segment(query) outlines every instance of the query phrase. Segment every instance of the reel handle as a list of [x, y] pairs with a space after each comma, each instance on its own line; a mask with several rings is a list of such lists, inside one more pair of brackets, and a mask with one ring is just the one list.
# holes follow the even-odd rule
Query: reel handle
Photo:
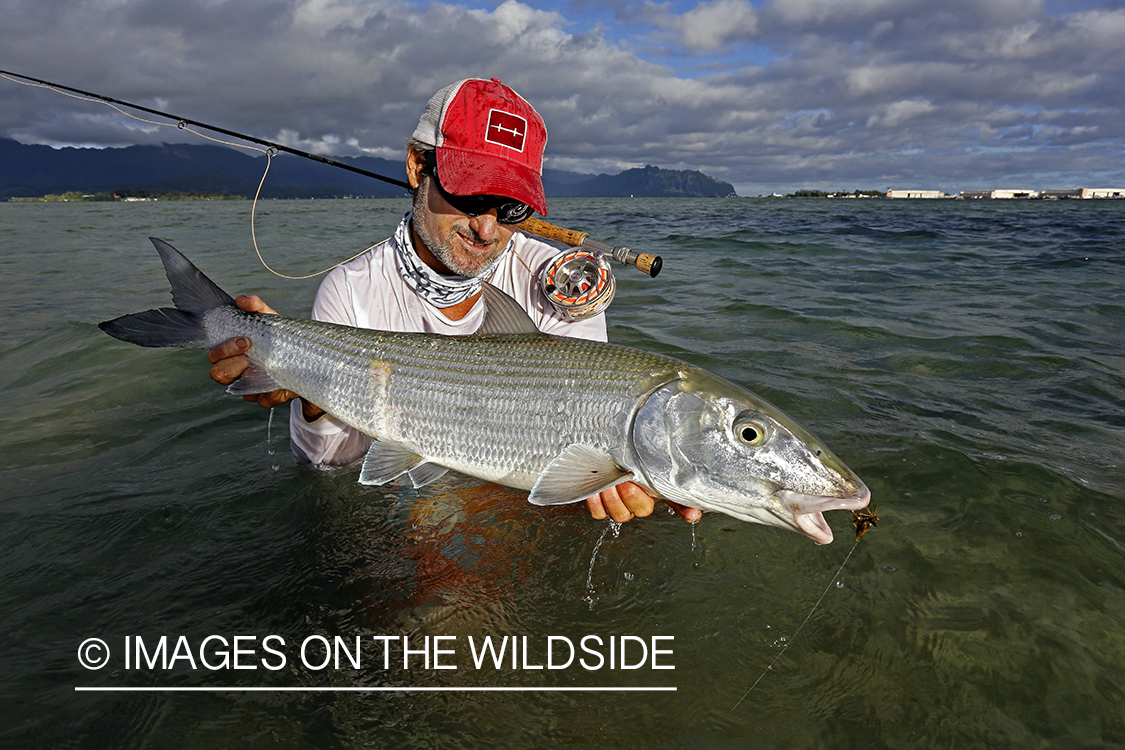
[[543, 238], [560, 242], [572, 247], [586, 247], [600, 252], [626, 265], [632, 265], [651, 277], [655, 278], [662, 268], [662, 258], [659, 256], [634, 252], [627, 247], [613, 246], [590, 238], [588, 233], [563, 228], [540, 219], [532, 217], [517, 225], [520, 230]]

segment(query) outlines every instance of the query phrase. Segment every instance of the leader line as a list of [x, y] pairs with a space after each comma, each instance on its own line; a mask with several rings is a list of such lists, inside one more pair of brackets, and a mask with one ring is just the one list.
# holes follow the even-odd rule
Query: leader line
[[91, 687], [75, 686], [75, 692], [675, 692], [678, 688], [673, 686], [649, 687], [491, 687], [480, 686], [458, 687], [438, 686], [424, 687], [366, 687], [346, 686], [342, 687], [324, 686], [302, 687], [221, 687], [203, 686], [181, 687]]

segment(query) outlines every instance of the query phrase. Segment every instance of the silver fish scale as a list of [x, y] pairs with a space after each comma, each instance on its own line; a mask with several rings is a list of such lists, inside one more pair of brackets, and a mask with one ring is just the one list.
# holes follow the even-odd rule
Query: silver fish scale
[[209, 320], [209, 332], [217, 341], [243, 334], [255, 342], [248, 356], [277, 382], [368, 435], [397, 442], [437, 464], [528, 490], [547, 464], [568, 445], [581, 442], [622, 458], [628, 436], [628, 425], [639, 398], [685, 369], [684, 363], [646, 352], [603, 343], [541, 334], [455, 337], [358, 329], [313, 321], [239, 313], [226, 307], [222, 322]]
[[441, 339], [417, 353], [401, 352], [394, 357], [401, 361], [390, 380], [387, 427], [390, 438], [425, 449], [418, 451], [440, 464], [453, 467], [472, 466], [476, 474], [513, 486], [530, 488], [545, 466], [568, 445], [578, 442], [597, 447], [617, 457], [623, 454], [629, 419], [638, 397], [644, 394], [655, 370], [667, 372], [668, 361], [592, 342], [536, 336], [506, 336]]

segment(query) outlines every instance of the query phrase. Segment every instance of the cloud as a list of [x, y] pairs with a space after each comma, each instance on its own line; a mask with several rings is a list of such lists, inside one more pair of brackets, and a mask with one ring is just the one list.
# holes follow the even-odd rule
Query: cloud
[[901, 100], [880, 108], [880, 113], [870, 115], [865, 126], [871, 128], [879, 127], [884, 128], [895, 128], [912, 119], [931, 114], [936, 108], [931, 102], [924, 100]]
[[713, 0], [701, 4], [680, 16], [675, 22], [682, 35], [682, 44], [686, 49], [698, 51], [710, 51], [718, 49], [735, 40], [749, 40], [755, 37], [758, 31], [757, 14], [752, 4], [747, 0]]
[[[774, 0], [755, 5], [746, 0], [569, 2], [536, 7], [514, 0], [496, 4], [387, 0], [11, 0], [0, 30], [0, 66], [320, 152], [398, 156], [427, 98], [440, 87], [466, 76], [499, 77], [533, 102], [549, 124], [548, 166], [598, 173], [647, 164], [702, 170], [752, 191], [823, 185], [863, 187], [893, 179], [954, 189], [974, 181], [1071, 172], [1125, 180], [1125, 125], [1119, 114], [1125, 103], [1125, 9], [1105, 6], [1074, 10], [1033, 0]], [[0, 134], [28, 142], [112, 145], [185, 139], [182, 131], [131, 122], [107, 108], [0, 81]]]

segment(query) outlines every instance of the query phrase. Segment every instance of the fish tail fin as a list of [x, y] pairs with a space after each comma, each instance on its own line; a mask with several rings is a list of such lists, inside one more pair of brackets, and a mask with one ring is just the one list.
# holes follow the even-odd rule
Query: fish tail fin
[[224, 306], [235, 306], [235, 300], [220, 288], [171, 245], [157, 238], [150, 238], [159, 253], [171, 286], [175, 308], [161, 308], [124, 316], [100, 323], [99, 328], [114, 337], [140, 346], [153, 347], [207, 348], [212, 345], [203, 324], [203, 316], [209, 310]]

